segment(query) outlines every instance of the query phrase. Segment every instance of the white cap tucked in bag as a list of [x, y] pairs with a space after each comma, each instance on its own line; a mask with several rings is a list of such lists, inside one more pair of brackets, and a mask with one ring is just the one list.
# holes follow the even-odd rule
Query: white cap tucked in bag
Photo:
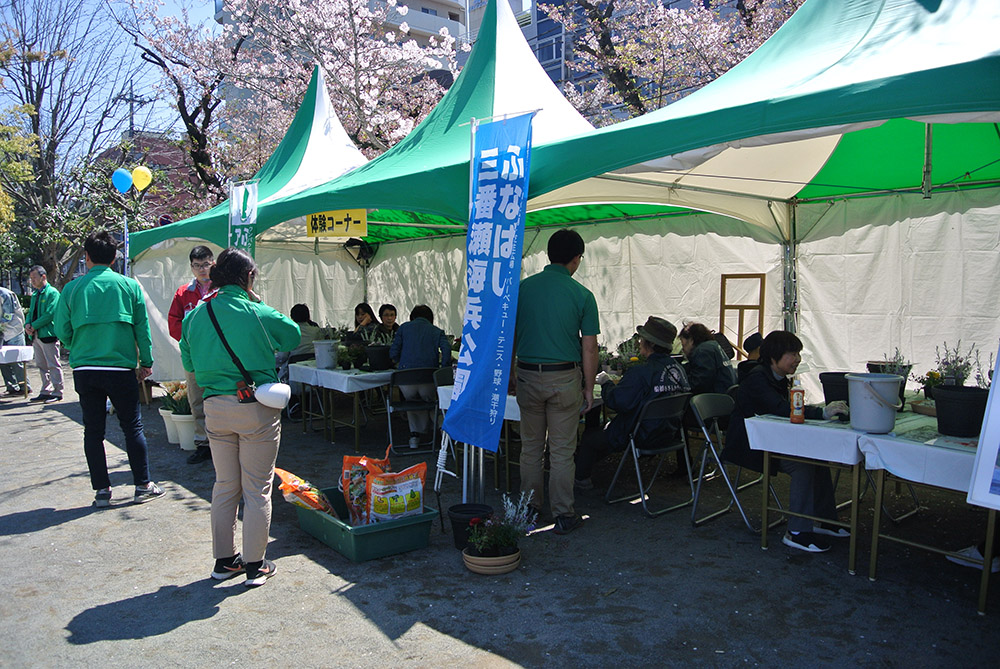
[[262, 404], [271, 408], [280, 409], [284, 409], [290, 400], [291, 392], [290, 385], [283, 383], [268, 383], [257, 387], [255, 394], [255, 398]]

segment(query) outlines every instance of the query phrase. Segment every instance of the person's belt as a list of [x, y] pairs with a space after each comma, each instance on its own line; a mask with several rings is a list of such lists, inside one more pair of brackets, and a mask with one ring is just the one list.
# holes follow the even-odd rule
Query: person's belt
[[573, 362], [555, 363], [541, 364], [518, 361], [517, 366], [520, 369], [544, 372], [567, 371], [579, 367], [580, 363]]

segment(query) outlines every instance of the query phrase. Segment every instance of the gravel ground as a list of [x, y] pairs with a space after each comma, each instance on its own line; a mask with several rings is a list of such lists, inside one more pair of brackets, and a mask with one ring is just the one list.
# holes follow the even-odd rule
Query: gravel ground
[[[994, 583], [991, 615], [977, 616], [978, 571], [955, 566], [930, 553], [884, 542], [877, 582], [867, 579], [872, 493], [863, 498], [858, 575], [847, 574], [847, 542], [839, 541], [831, 552], [812, 556], [780, 545], [781, 529], [773, 530], [767, 552], [734, 513], [695, 529], [686, 509], [655, 519], [646, 519], [636, 505], [607, 506], [598, 490], [577, 498], [578, 511], [588, 516], [583, 527], [564, 538], [544, 529], [522, 542], [522, 567], [507, 576], [478, 576], [465, 570], [450, 536], [434, 521], [427, 548], [366, 563], [353, 563], [299, 529], [294, 508], [276, 495], [268, 556], [278, 564], [278, 574], [262, 588], [246, 589], [239, 580], [212, 582], [209, 512], [213, 473], [210, 463], [187, 465], [187, 453], [167, 443], [155, 402], [143, 410], [153, 477], [168, 491], [165, 498], [142, 506], [120, 503], [107, 510], [95, 510], [83, 453], [79, 406], [71, 389], [63, 402], [42, 407], [17, 398], [0, 402], [1, 459], [8, 477], [0, 493], [0, 553], [7, 593], [0, 610], [5, 635], [0, 647], [0, 667], [144, 664], [179, 667], [284, 665], [366, 667], [407, 666], [570, 666], [574, 667], [712, 665], [996, 666], [1000, 644], [1000, 604]], [[986, 514], [966, 507], [962, 496], [921, 491], [923, 511], [896, 529], [902, 534], [954, 549], [982, 535]], [[325, 442], [320, 433], [303, 434], [300, 423], [286, 423], [278, 465], [324, 487], [335, 485], [343, 455], [353, 452], [349, 432], [338, 430], [336, 443]], [[120, 429], [110, 417], [107, 449], [116, 499], [130, 499], [132, 489]], [[375, 417], [363, 432], [363, 452], [378, 455], [386, 448], [385, 418]], [[667, 476], [654, 492], [677, 496], [683, 479]], [[460, 488], [450, 479], [441, 498], [444, 508], [459, 502]], [[594, 477], [599, 486], [608, 484], [616, 462], [605, 462]], [[758, 517], [759, 491], [742, 494], [753, 517]], [[397, 469], [417, 461], [410, 456], [396, 458]], [[890, 502], [903, 509], [905, 496]], [[838, 495], [848, 493], [845, 476]], [[706, 503], [723, 500], [711, 492]]]

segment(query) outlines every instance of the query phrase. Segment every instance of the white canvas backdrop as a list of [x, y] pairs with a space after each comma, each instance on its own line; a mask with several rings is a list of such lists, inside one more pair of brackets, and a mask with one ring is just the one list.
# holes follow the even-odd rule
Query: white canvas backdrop
[[866, 360], [880, 360], [898, 347], [919, 375], [935, 367], [935, 346], [975, 343], [982, 351], [984, 368], [1000, 336], [1000, 320], [997, 307], [1000, 294], [1000, 189], [983, 190], [941, 195], [925, 200], [917, 193], [799, 207], [800, 235], [798, 273], [800, 306], [799, 333], [811, 354], [808, 401], [819, 401], [818, 371], [864, 371]]
[[[996, 298], [1000, 293], [1000, 189], [984, 190], [922, 198], [918, 195], [900, 195], [799, 206], [798, 227], [802, 240], [798, 246], [799, 333], [805, 344], [803, 378], [811, 403], [823, 399], [817, 374], [830, 370], [864, 371], [866, 361], [892, 353], [897, 345], [920, 374], [934, 366], [936, 344], [975, 343], [985, 352], [983, 365], [1000, 337]], [[601, 320], [600, 342], [613, 348], [651, 315], [663, 316], [678, 325], [695, 319], [717, 329], [722, 273], [767, 273], [765, 332], [782, 327], [782, 249], [777, 239], [758, 227], [713, 214], [699, 213], [669, 219], [576, 226], [587, 245], [583, 264], [575, 277], [596, 294]], [[465, 291], [464, 237], [455, 237], [382, 244], [368, 272], [367, 298], [376, 310], [381, 303], [394, 303], [402, 323], [416, 304], [427, 303], [435, 313], [435, 323], [451, 334], [460, 333]], [[319, 324], [344, 325], [353, 322], [353, 306], [364, 299], [364, 278], [356, 262], [339, 246], [325, 245], [317, 256], [309, 245], [268, 241], [258, 246], [262, 297], [286, 314], [294, 303], [307, 303]], [[167, 331], [166, 314], [174, 290], [191, 277], [186, 255], [197, 240], [171, 240], [144, 253], [133, 267], [149, 298], [157, 380], [182, 377], [178, 351]], [[545, 248], [552, 231], [527, 231], [522, 277], [541, 271], [547, 261]]]

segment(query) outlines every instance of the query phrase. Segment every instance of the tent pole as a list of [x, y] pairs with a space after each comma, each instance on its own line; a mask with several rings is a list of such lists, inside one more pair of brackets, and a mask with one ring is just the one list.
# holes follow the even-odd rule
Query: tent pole
[[782, 243], [783, 251], [782, 258], [783, 280], [783, 310], [784, 330], [795, 333], [797, 329], [798, 299], [797, 290], [797, 204], [793, 202], [788, 204], [789, 210], [789, 229], [786, 238]]

